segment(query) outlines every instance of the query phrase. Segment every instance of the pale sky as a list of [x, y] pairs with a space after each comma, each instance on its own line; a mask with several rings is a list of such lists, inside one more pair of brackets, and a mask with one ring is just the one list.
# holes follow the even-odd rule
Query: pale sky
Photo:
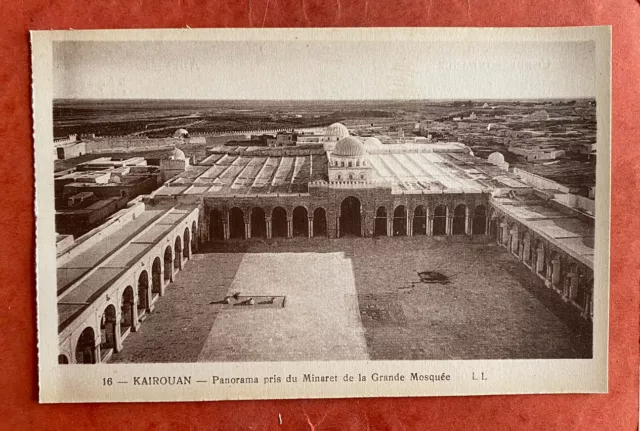
[[236, 99], [322, 99], [326, 100], [369, 99], [433, 99], [566, 98], [595, 97], [595, 43], [589, 42], [454, 42], [284, 41], [204, 42], [200, 41], [134, 42], [54, 42], [54, 98]]

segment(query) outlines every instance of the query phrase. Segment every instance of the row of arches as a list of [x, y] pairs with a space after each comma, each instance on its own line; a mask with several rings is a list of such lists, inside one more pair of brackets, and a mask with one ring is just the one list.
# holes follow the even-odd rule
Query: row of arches
[[262, 207], [253, 207], [246, 219], [243, 210], [237, 207], [232, 207], [228, 214], [228, 225], [221, 211], [217, 209], [213, 209], [210, 214], [209, 227], [209, 236], [211, 240], [262, 238], [315, 237], [327, 235], [326, 210], [321, 207], [314, 209], [312, 217], [309, 217], [307, 209], [302, 206], [295, 207], [290, 219], [285, 208], [277, 206], [267, 215]]
[[[341, 200], [339, 216], [336, 221], [336, 237], [373, 235], [378, 236], [444, 235], [458, 235], [473, 234], [482, 235], [487, 233], [487, 208], [483, 205], [476, 206], [471, 213], [465, 204], [456, 205], [451, 212], [444, 204], [436, 206], [431, 215], [425, 205], [419, 205], [411, 211], [404, 205], [397, 205], [390, 214], [385, 206], [377, 207], [371, 229], [363, 229], [362, 205], [358, 198], [351, 196]], [[304, 206], [296, 206], [291, 213], [291, 218], [283, 207], [277, 206], [267, 213], [262, 207], [255, 207], [249, 210], [248, 214], [239, 207], [233, 207], [225, 214], [218, 209], [211, 209], [209, 223], [209, 239], [214, 240], [260, 238], [315, 237], [328, 235], [326, 210], [321, 207], [316, 208], [310, 216]]]
[[[197, 247], [196, 237], [197, 225], [193, 220], [191, 228], [186, 227], [182, 233], [176, 236], [172, 243], [166, 245], [160, 255], [154, 256], [149, 270], [144, 269], [138, 274], [135, 285], [127, 285], [118, 296], [119, 302], [107, 304], [100, 314], [98, 322], [98, 327], [88, 326], [82, 330], [75, 344], [73, 355], [74, 362], [78, 364], [92, 364], [104, 362], [110, 353], [119, 350], [122, 342], [131, 331], [135, 331], [145, 314], [151, 312], [153, 304], [163, 294], [165, 289], [174, 279], [176, 273], [183, 269], [184, 262], [191, 258]], [[60, 354], [58, 358], [58, 364], [69, 364], [69, 358], [64, 354]]]
[[551, 246], [548, 241], [537, 237], [525, 226], [515, 221], [511, 221], [504, 217], [498, 217], [494, 223], [498, 226], [495, 230], [496, 241], [526, 265], [535, 274], [544, 280], [547, 286], [554, 289], [561, 295], [562, 299], [575, 305], [583, 311], [583, 316], [590, 317], [592, 306], [593, 280], [593, 270], [573, 260], [563, 253]]
[[[447, 210], [446, 206], [440, 205], [434, 209], [433, 215], [428, 216], [426, 208], [420, 204], [413, 211], [413, 216], [409, 218], [407, 208], [403, 205], [399, 205], [394, 209], [391, 221], [391, 236], [422, 235], [430, 235], [437, 236], [449, 234]], [[450, 235], [479, 234], [485, 234], [487, 224], [485, 207], [481, 205], [475, 207], [470, 231], [467, 227], [467, 207], [462, 204], [455, 207], [451, 221]], [[376, 210], [373, 232], [375, 236], [384, 236], [389, 235], [389, 220], [386, 207], [382, 206]]]

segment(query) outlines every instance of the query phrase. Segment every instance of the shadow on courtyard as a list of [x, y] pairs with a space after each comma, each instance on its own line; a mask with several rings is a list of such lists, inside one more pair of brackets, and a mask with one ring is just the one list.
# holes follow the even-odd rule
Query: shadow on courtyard
[[[513, 256], [486, 237], [400, 238], [376, 238], [308, 239], [304, 238], [242, 241], [212, 244], [201, 249], [201, 253], [279, 253], [312, 252], [319, 253], [342, 252], [352, 263], [360, 315], [371, 359], [488, 359], [587, 358], [592, 356], [592, 325], [583, 318]], [[447, 282], [425, 282], [424, 273], [436, 273]]]
[[[214, 243], [201, 248], [156, 303], [156, 309], [149, 314], [137, 333], [133, 333], [124, 341], [124, 349], [112, 357], [112, 362], [196, 362], [213, 330], [220, 325], [216, 321], [226, 305], [219, 303], [241, 287], [232, 288], [242, 262], [249, 255], [264, 253], [341, 253], [350, 264], [339, 270], [322, 266], [300, 270], [300, 274], [316, 273], [322, 279], [322, 271], [335, 271], [331, 277], [341, 277], [352, 286], [348, 301], [355, 307], [343, 312], [354, 318], [345, 320], [345, 333], [360, 333], [369, 359], [377, 360], [586, 358], [591, 356], [591, 324], [586, 322], [509, 252], [483, 237], [401, 238], [369, 238], [260, 240]], [[250, 313], [245, 320], [217, 335], [234, 360], [254, 360], [241, 354], [257, 349], [274, 360], [283, 360], [267, 346], [248, 346], [241, 334], [257, 322], [255, 313]], [[268, 338], [269, 330], [279, 337], [290, 337], [288, 325], [303, 331], [316, 329], [284, 320], [278, 331], [264, 321], [255, 329]], [[337, 309], [324, 300], [317, 305], [318, 312], [330, 319]], [[286, 353], [309, 347], [297, 345], [305, 338], [293, 337]], [[322, 338], [330, 346], [337, 330]], [[255, 277], [271, 269], [255, 267]], [[436, 281], [424, 276], [428, 272], [439, 274]], [[214, 345], [214, 357], [223, 346]], [[337, 324], [345, 316], [335, 315]]]

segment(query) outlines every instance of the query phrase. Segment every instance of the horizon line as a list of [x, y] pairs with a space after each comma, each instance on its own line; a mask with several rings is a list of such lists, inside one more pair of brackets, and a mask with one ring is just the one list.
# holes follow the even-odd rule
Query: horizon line
[[97, 98], [95, 97], [52, 97], [53, 101], [59, 100], [80, 101], [182, 101], [212, 101], [241, 102], [246, 101], [253, 102], [257, 101], [262, 102], [278, 102], [282, 101], [291, 102], [383, 102], [395, 101], [400, 102], [423, 101], [492, 101], [515, 100], [525, 101], [530, 100], [579, 100], [596, 99], [596, 96], [577, 96], [573, 97], [528, 97], [480, 98], [469, 97], [459, 98], [432, 98], [398, 99], [377, 98], [367, 99], [249, 99], [205, 98], [160, 98], [138, 97]]

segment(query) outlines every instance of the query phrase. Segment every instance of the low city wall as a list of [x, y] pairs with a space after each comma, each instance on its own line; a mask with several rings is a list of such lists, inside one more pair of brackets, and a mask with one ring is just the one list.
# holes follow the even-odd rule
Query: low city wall
[[86, 149], [87, 153], [108, 153], [116, 151], [147, 151], [169, 149], [182, 143], [182, 140], [175, 138], [124, 138], [100, 138], [86, 142]]

